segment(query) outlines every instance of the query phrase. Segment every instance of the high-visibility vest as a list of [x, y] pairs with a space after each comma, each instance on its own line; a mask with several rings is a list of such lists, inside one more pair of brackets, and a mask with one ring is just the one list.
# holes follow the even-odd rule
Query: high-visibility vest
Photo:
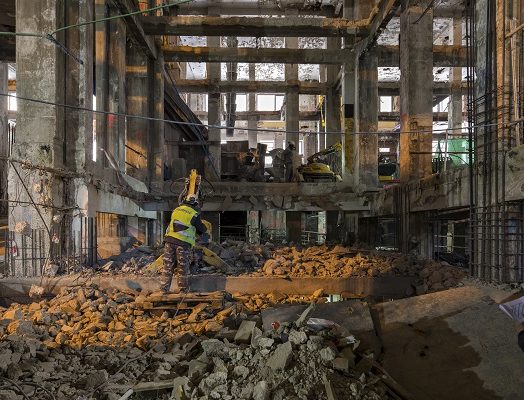
[[[183, 205], [176, 208], [173, 212], [171, 216], [171, 220], [166, 232], [165, 236], [171, 237], [182, 241], [194, 246], [196, 239], [196, 228], [191, 224], [192, 218], [198, 214], [198, 212], [192, 208], [186, 205]], [[183, 226], [187, 228], [177, 231], [174, 230], [174, 225]]]

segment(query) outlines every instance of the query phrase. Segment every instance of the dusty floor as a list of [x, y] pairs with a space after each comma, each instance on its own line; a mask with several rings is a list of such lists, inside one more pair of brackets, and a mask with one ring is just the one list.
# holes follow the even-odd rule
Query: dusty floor
[[508, 297], [508, 292], [477, 286], [467, 286], [446, 291], [378, 305], [381, 322], [381, 334], [385, 351], [383, 360], [386, 370], [418, 400], [451, 399], [463, 400], [496, 399], [515, 400], [524, 398], [524, 354], [517, 345], [517, 335], [514, 322], [499, 310], [497, 303]]

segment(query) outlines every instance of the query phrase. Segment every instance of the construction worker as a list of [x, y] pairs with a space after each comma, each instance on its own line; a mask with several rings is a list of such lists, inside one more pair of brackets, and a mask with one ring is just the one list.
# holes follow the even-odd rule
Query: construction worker
[[289, 141], [287, 147], [283, 153], [283, 159], [285, 167], [285, 182], [292, 182], [296, 180], [295, 177], [296, 175], [295, 170], [295, 166], [296, 150], [296, 146], [293, 141]]
[[197, 196], [191, 195], [186, 198], [183, 203], [172, 212], [170, 223], [165, 234], [164, 260], [164, 269], [161, 281], [161, 290], [165, 293], [169, 292], [174, 272], [177, 276], [177, 284], [180, 291], [188, 290], [188, 276], [190, 272], [189, 268], [191, 261], [191, 251], [195, 244], [197, 234], [201, 236], [204, 241], [207, 241], [207, 229], [201, 219], [200, 208]]

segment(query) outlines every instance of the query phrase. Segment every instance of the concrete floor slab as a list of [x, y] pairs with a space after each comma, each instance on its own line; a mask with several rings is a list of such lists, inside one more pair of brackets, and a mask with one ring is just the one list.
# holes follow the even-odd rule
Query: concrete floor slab
[[518, 348], [515, 323], [500, 311], [496, 302], [508, 296], [508, 292], [482, 287], [468, 286], [432, 294], [375, 305], [380, 319], [380, 332], [384, 347], [384, 366], [387, 371], [418, 400], [456, 399], [465, 400], [471, 399], [480, 400], [496, 399], [515, 400], [524, 398], [524, 353]]

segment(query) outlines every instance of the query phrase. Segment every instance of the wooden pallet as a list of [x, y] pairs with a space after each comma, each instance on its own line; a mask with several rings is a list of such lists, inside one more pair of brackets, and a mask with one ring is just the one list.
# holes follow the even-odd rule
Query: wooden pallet
[[211, 293], [200, 293], [160, 294], [156, 294], [154, 293], [150, 295], [138, 296], [135, 300], [142, 310], [170, 310], [174, 309], [185, 310], [191, 310], [201, 304], [206, 304], [215, 309], [222, 309], [224, 305], [224, 292], [213, 292]]

